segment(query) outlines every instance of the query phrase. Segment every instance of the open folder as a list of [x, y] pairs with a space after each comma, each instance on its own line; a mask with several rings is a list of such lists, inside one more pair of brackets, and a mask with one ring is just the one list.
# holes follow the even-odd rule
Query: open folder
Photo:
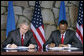
[[47, 49], [52, 50], [78, 50], [80, 48], [72, 47], [50, 47]]
[[19, 46], [16, 48], [9, 48], [5, 47], [4, 49], [9, 50], [13, 50], [24, 49], [30, 49], [28, 47], [24, 46]]

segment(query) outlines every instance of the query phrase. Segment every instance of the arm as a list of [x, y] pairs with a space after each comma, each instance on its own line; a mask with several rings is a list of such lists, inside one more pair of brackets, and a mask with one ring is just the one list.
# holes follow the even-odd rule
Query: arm
[[2, 44], [2, 46], [3, 48], [7, 46], [7, 45], [12, 43], [12, 34], [13, 33], [9, 32], [8, 37], [6, 39]]
[[52, 32], [49, 38], [43, 45], [43, 50], [46, 51], [46, 46], [51, 43], [53, 42], [53, 32]]
[[30, 31], [29, 36], [30, 40], [28, 42], [29, 46], [28, 45], [26, 45], [31, 48], [36, 47], [38, 50], [38, 46], [36, 41], [34, 37], [33, 38], [33, 33], [31, 32]]
[[37, 45], [35, 38], [33, 37], [33, 33], [31, 33], [30, 42], [30, 44], [34, 44]]
[[82, 48], [83, 47], [81, 42], [80, 41], [77, 37], [74, 31], [72, 34], [73, 40], [72, 38], [73, 42], [72, 40], [72, 45], [70, 46], [75, 47]]

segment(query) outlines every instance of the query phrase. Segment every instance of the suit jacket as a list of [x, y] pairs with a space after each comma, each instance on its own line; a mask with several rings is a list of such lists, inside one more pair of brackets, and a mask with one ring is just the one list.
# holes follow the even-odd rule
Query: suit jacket
[[[69, 44], [73, 47], [75, 47], [82, 48], [82, 44], [78, 38], [76, 36], [75, 32], [69, 29], [67, 29], [66, 32], [64, 40], [64, 44]], [[61, 45], [61, 34], [59, 30], [56, 30], [52, 32], [49, 38], [44, 44], [43, 47], [45, 52], [46, 46], [46, 45], [51, 43], [55, 43], [55, 46], [59, 46], [60, 43]]]
[[[21, 46], [21, 42], [20, 31], [21, 30], [17, 29], [15, 30], [14, 30], [10, 32], [9, 33], [7, 39], [2, 43], [2, 47], [6, 47], [7, 44], [13, 44], [13, 43], [17, 45], [17, 46]], [[24, 46], [28, 46], [30, 44], [36, 44], [37, 46], [37, 44], [33, 36], [33, 33], [31, 31], [27, 31], [25, 34], [24, 42]]]

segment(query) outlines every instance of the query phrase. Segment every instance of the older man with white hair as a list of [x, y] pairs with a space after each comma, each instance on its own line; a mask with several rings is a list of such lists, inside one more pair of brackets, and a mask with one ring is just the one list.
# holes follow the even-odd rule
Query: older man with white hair
[[9, 33], [7, 39], [3, 42], [2, 47], [16, 48], [18, 47], [16, 46], [27, 46], [29, 48], [34, 48], [38, 45], [37, 44], [33, 36], [33, 33], [29, 30], [30, 28], [30, 22], [26, 20], [23, 20], [21, 23], [20, 21], [19, 28], [10, 32]]

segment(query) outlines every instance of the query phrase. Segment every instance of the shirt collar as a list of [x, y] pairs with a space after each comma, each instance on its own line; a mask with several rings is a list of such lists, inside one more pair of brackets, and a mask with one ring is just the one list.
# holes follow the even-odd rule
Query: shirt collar
[[[66, 31], [65, 31], [63, 35], [65, 35]], [[62, 34], [61, 33], [61, 35], [62, 35]]]

